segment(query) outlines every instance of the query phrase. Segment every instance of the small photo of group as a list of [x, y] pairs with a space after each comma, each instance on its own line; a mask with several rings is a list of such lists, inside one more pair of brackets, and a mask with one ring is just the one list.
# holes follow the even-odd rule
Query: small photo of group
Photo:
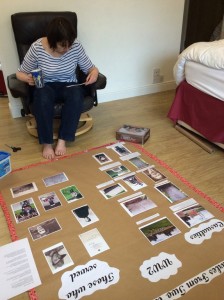
[[76, 208], [72, 210], [73, 215], [74, 215], [82, 227], [85, 227], [89, 225], [98, 221], [100, 220], [98, 218], [92, 210], [88, 205], [83, 205], [83, 206]]
[[50, 268], [50, 269], [52, 272], [54, 274], [74, 264], [70, 256], [63, 243], [61, 242], [59, 243], [54, 245], [50, 247], [43, 250], [43, 253]]
[[31, 218], [39, 216], [39, 213], [33, 200], [33, 198], [29, 198], [22, 201], [12, 204], [11, 207], [17, 224], [27, 220], [31, 219]]
[[69, 203], [79, 200], [83, 198], [83, 196], [75, 185], [71, 185], [71, 186], [66, 187], [60, 190], [60, 191], [68, 203]]
[[45, 211], [50, 210], [57, 207], [61, 206], [61, 203], [55, 192], [50, 192], [45, 194], [44, 194], [38, 197], [42, 205], [45, 210]]

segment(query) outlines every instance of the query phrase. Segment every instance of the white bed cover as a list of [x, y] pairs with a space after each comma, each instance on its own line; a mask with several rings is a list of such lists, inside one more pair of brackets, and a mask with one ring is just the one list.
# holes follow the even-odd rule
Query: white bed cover
[[216, 41], [210, 42], [201, 42], [195, 43], [186, 48], [178, 57], [178, 59], [173, 69], [174, 73], [174, 78], [178, 86], [186, 78], [185, 73], [185, 65], [187, 61], [192, 61], [206, 66], [213, 69], [224, 70], [224, 39]]

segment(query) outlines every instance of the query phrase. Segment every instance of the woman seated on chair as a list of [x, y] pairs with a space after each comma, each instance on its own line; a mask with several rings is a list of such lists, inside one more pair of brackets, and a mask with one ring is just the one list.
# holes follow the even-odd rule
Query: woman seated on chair
[[[32, 44], [16, 74], [18, 79], [27, 83], [31, 86], [36, 85], [32, 76], [31, 71], [38, 68], [42, 70], [44, 81], [44, 85], [41, 89], [35, 87], [33, 97], [33, 107], [34, 115], [36, 120], [39, 143], [43, 145], [43, 157], [47, 159], [53, 159], [57, 156], [65, 155], [66, 151], [66, 141], [74, 141], [77, 128], [82, 110], [82, 106], [84, 95], [84, 87], [79, 85], [75, 86], [77, 82], [76, 73], [77, 64], [83, 72], [87, 74], [85, 86], [96, 82], [99, 72], [86, 54], [84, 49], [81, 44], [77, 39], [77, 34], [68, 20], [59, 16], [51, 22], [48, 27], [46, 36], [39, 39]], [[55, 149], [53, 147], [53, 127], [54, 105], [59, 99], [64, 102], [61, 115], [61, 122], [58, 134], [58, 140]], [[69, 84], [74, 86], [68, 88]]]

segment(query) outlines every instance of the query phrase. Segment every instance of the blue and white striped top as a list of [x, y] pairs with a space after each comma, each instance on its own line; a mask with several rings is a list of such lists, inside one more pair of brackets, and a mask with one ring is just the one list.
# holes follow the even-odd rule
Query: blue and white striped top
[[48, 53], [43, 47], [41, 41], [43, 39], [39, 39], [33, 43], [25, 56], [23, 61], [21, 65], [17, 70], [29, 74], [33, 70], [39, 68], [41, 69], [44, 78], [44, 82], [77, 82], [75, 71], [78, 65], [83, 72], [87, 74], [90, 68], [94, 67], [94, 65], [86, 54], [84, 49], [80, 42], [77, 40], [74, 41], [70, 49], [66, 53], [59, 57], [55, 57]]

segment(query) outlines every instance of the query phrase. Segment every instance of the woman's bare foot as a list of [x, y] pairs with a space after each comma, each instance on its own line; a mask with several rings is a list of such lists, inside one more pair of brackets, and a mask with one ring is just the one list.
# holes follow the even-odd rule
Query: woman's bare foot
[[45, 159], [47, 159], [51, 160], [55, 158], [55, 154], [53, 148], [51, 144], [43, 144], [43, 150], [42, 154]]
[[62, 156], [66, 154], [66, 144], [65, 140], [59, 139], [58, 140], [57, 145], [55, 149], [55, 154], [58, 156]]

